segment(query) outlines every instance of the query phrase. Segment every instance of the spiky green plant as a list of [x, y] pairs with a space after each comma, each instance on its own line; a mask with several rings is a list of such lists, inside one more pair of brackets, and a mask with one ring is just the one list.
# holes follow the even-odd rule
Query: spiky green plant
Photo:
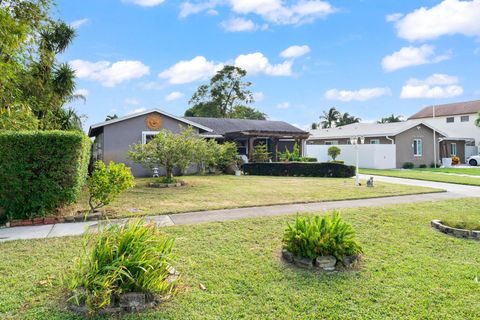
[[124, 225], [113, 225], [105, 227], [97, 234], [87, 234], [84, 238], [84, 253], [75, 263], [71, 271], [66, 274], [68, 288], [73, 292], [69, 301], [78, 305], [85, 305], [93, 312], [110, 304], [113, 298], [128, 292], [142, 292], [154, 294], [167, 294], [172, 292], [173, 284], [168, 282], [167, 278], [171, 267], [173, 239], [162, 234], [155, 224], [148, 224], [140, 219], [132, 219]]
[[325, 256], [332, 255], [341, 260], [344, 256], [356, 254], [362, 252], [362, 248], [355, 239], [355, 233], [353, 227], [349, 224], [343, 221], [338, 212], [334, 211], [331, 217], [312, 216], [302, 217], [298, 216], [293, 224], [288, 223], [283, 238], [284, 247], [295, 255], [314, 259], [319, 256]]

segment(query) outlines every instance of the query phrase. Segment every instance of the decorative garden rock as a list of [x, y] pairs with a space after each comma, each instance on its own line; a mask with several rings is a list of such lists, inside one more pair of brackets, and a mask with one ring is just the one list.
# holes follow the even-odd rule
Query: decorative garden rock
[[282, 256], [284, 260], [290, 263], [292, 263], [294, 259], [294, 257], [292, 253], [286, 249], [283, 249], [282, 252]]
[[293, 260], [295, 264], [295, 265], [300, 266], [298, 267], [309, 269], [313, 267], [312, 259], [303, 257], [295, 257], [294, 255]]
[[359, 258], [359, 256], [357, 253], [356, 255], [346, 256], [343, 257], [343, 263], [345, 267], [350, 268], [354, 266], [357, 262]]
[[[97, 311], [99, 315], [104, 315], [124, 313], [137, 312], [142, 311], [149, 308], [153, 308], [156, 304], [155, 297], [151, 294], [139, 292], [129, 292], [116, 297], [112, 297], [111, 302], [109, 305]], [[84, 315], [88, 315], [89, 309], [84, 305], [69, 304], [69, 309], [78, 314]]]
[[321, 257], [317, 257], [315, 261], [315, 266], [320, 268], [325, 271], [334, 271], [337, 260], [334, 256], [319, 256]]
[[475, 230], [461, 229], [455, 228], [445, 225], [439, 220], [432, 220], [431, 222], [431, 226], [435, 229], [443, 233], [448, 234], [455, 237], [460, 238], [479, 240], [480, 240], [480, 230]]

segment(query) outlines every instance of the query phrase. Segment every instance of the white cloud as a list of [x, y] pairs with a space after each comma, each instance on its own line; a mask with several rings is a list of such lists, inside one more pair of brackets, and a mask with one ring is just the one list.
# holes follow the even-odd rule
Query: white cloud
[[276, 107], [279, 109], [286, 109], [290, 108], [290, 103], [288, 102], [281, 102], [283, 103], [279, 103]]
[[248, 71], [248, 73], [253, 75], [262, 73], [267, 75], [276, 76], [287, 76], [292, 75], [292, 61], [284, 61], [283, 63], [274, 65], [270, 64], [269, 59], [259, 52], [255, 52], [250, 54], [240, 55], [235, 59], [235, 65]]
[[311, 50], [309, 46], [307, 45], [297, 46], [299, 45], [295, 45], [289, 47], [280, 53], [280, 56], [284, 58], [294, 58], [302, 56], [310, 52]]
[[85, 97], [87, 97], [89, 95], [89, 91], [86, 89], [83, 88], [75, 90], [74, 95], [81, 95]]
[[78, 59], [68, 62], [75, 71], [78, 78], [86, 79], [99, 82], [104, 86], [109, 87], [113, 87], [122, 82], [142, 77], [150, 73], [150, 68], [139, 61], [120, 61], [113, 63], [106, 61], [91, 62]]
[[176, 91], [169, 93], [165, 98], [166, 101], [172, 101], [177, 100], [183, 97], [184, 95], [184, 94], [178, 91]]
[[408, 46], [410, 47], [404, 47], [390, 55], [383, 58], [382, 62], [382, 66], [384, 70], [389, 72], [408, 67], [426, 64], [435, 63], [450, 59], [450, 54], [438, 55], [435, 54], [435, 47], [428, 45], [423, 45], [419, 47]]
[[206, 11], [208, 14], [213, 15], [217, 15], [218, 13], [214, 8], [218, 5], [218, 1], [209, 1], [197, 3], [193, 3], [188, 1], [183, 3], [180, 6], [180, 10], [179, 17], [181, 18], [185, 18], [191, 15], [200, 13], [201, 12]]
[[389, 88], [376, 87], [378, 88], [365, 88], [357, 90], [345, 90], [331, 89], [325, 92], [325, 98], [329, 100], [337, 100], [346, 102], [353, 101], [364, 101], [392, 94]]
[[319, 0], [303, 0], [297, 1], [288, 6], [285, 6], [282, 0], [229, 0], [231, 6], [233, 11], [238, 14], [255, 14], [260, 16], [266, 21], [277, 24], [299, 24], [312, 22], [318, 18], [322, 18], [335, 12], [335, 10], [328, 2]]
[[86, 18], [77, 20], [71, 22], [70, 25], [72, 28], [77, 29], [89, 22], [89, 19]]
[[226, 31], [232, 32], [253, 31], [257, 29], [258, 27], [252, 20], [241, 18], [233, 18], [222, 22], [221, 25]]
[[141, 107], [143, 108], [139, 108], [127, 111], [126, 115], [129, 115], [142, 112], [147, 110], [148, 109]]
[[265, 98], [265, 96], [263, 92], [254, 92], [253, 95], [254, 99], [256, 102], [260, 102], [264, 100]]
[[385, 20], [388, 22], [395, 22], [399, 20], [403, 17], [403, 14], [401, 13], [392, 13], [394, 14], [390, 14], [386, 16]]
[[217, 64], [212, 61], [208, 61], [204, 56], [198, 56], [190, 60], [184, 60], [177, 63], [159, 74], [159, 77], [165, 79], [172, 84], [181, 84], [193, 82], [199, 80], [205, 79], [213, 75], [216, 71], [220, 70], [224, 66], [221, 64]]
[[215, 7], [226, 4], [230, 6], [232, 11], [236, 14], [245, 15], [253, 14], [259, 16], [267, 22], [277, 24], [302, 24], [312, 22], [319, 18], [323, 18], [335, 12], [336, 11], [329, 2], [318, 0], [299, 0], [289, 1], [289, 5], [285, 5], [283, 0], [226, 0], [224, 1], [213, 0], [195, 3], [188, 1], [181, 4], [179, 17], [183, 18], [187, 16], [205, 11], [209, 12], [213, 10], [216, 13]]
[[459, 80], [457, 77], [444, 74], [433, 74], [433, 75], [423, 80], [413, 78], [408, 80], [406, 84], [402, 88], [400, 97], [404, 99], [421, 98], [450, 98], [459, 96], [463, 94], [463, 88], [458, 85]]
[[139, 105], [140, 103], [141, 102], [137, 99], [133, 98], [126, 98], [124, 101], [125, 104], [128, 105]]
[[128, 3], [132, 3], [140, 6], [147, 7], [151, 7], [156, 6], [161, 4], [166, 0], [123, 0], [123, 2]]
[[480, 36], [480, 0], [465, 1], [455, 0], [445, 0], [440, 3], [430, 8], [422, 7], [400, 18], [394, 23], [399, 37], [410, 41], [435, 39], [445, 35], [461, 34], [467, 36]]

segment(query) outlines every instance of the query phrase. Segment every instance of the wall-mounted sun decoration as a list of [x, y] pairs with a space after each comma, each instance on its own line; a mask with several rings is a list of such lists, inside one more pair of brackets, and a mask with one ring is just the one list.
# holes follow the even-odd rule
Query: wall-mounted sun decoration
[[158, 130], [161, 128], [162, 124], [162, 117], [156, 114], [151, 114], [147, 116], [146, 120], [146, 124], [149, 129], [154, 130]]

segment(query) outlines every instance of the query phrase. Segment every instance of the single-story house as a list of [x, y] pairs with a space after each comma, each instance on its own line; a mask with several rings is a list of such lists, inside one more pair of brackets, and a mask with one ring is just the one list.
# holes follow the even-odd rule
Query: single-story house
[[[275, 160], [279, 152], [284, 151], [286, 147], [291, 151], [295, 142], [302, 148], [309, 133], [285, 122], [279, 121], [231, 119], [184, 117], [175, 116], [158, 109], [152, 109], [92, 125], [89, 129], [88, 135], [94, 138], [93, 150], [92, 154], [93, 160], [102, 160], [106, 162], [112, 161], [125, 163], [132, 168], [132, 173], [137, 177], [148, 176], [152, 174], [149, 170], [140, 165], [134, 163], [128, 159], [128, 152], [131, 145], [139, 143], [147, 143], [160, 131], [165, 129], [178, 133], [190, 126], [197, 134], [208, 139], [214, 139], [221, 143], [225, 141], [233, 141], [237, 143], [239, 153], [251, 159], [253, 147], [259, 143], [266, 143], [269, 150]], [[192, 173], [196, 169], [192, 168]]]
[[[357, 123], [333, 128], [312, 130], [306, 146], [307, 150], [307, 155], [316, 157], [321, 161], [326, 160], [328, 145], [338, 145], [343, 152], [343, 156], [348, 164], [353, 164], [357, 146], [352, 146], [350, 138], [355, 137], [364, 138], [364, 146], [358, 146], [361, 153], [360, 162], [360, 167], [379, 168], [401, 168], [404, 163], [411, 162], [416, 166], [433, 164], [435, 158], [433, 154], [437, 153], [436, 161], [446, 157], [456, 156], [460, 157], [461, 161], [465, 161], [465, 145], [473, 139], [466, 137], [453, 137], [425, 122], [411, 121], [379, 124], [375, 123]], [[341, 153], [339, 160], [343, 159]]]

